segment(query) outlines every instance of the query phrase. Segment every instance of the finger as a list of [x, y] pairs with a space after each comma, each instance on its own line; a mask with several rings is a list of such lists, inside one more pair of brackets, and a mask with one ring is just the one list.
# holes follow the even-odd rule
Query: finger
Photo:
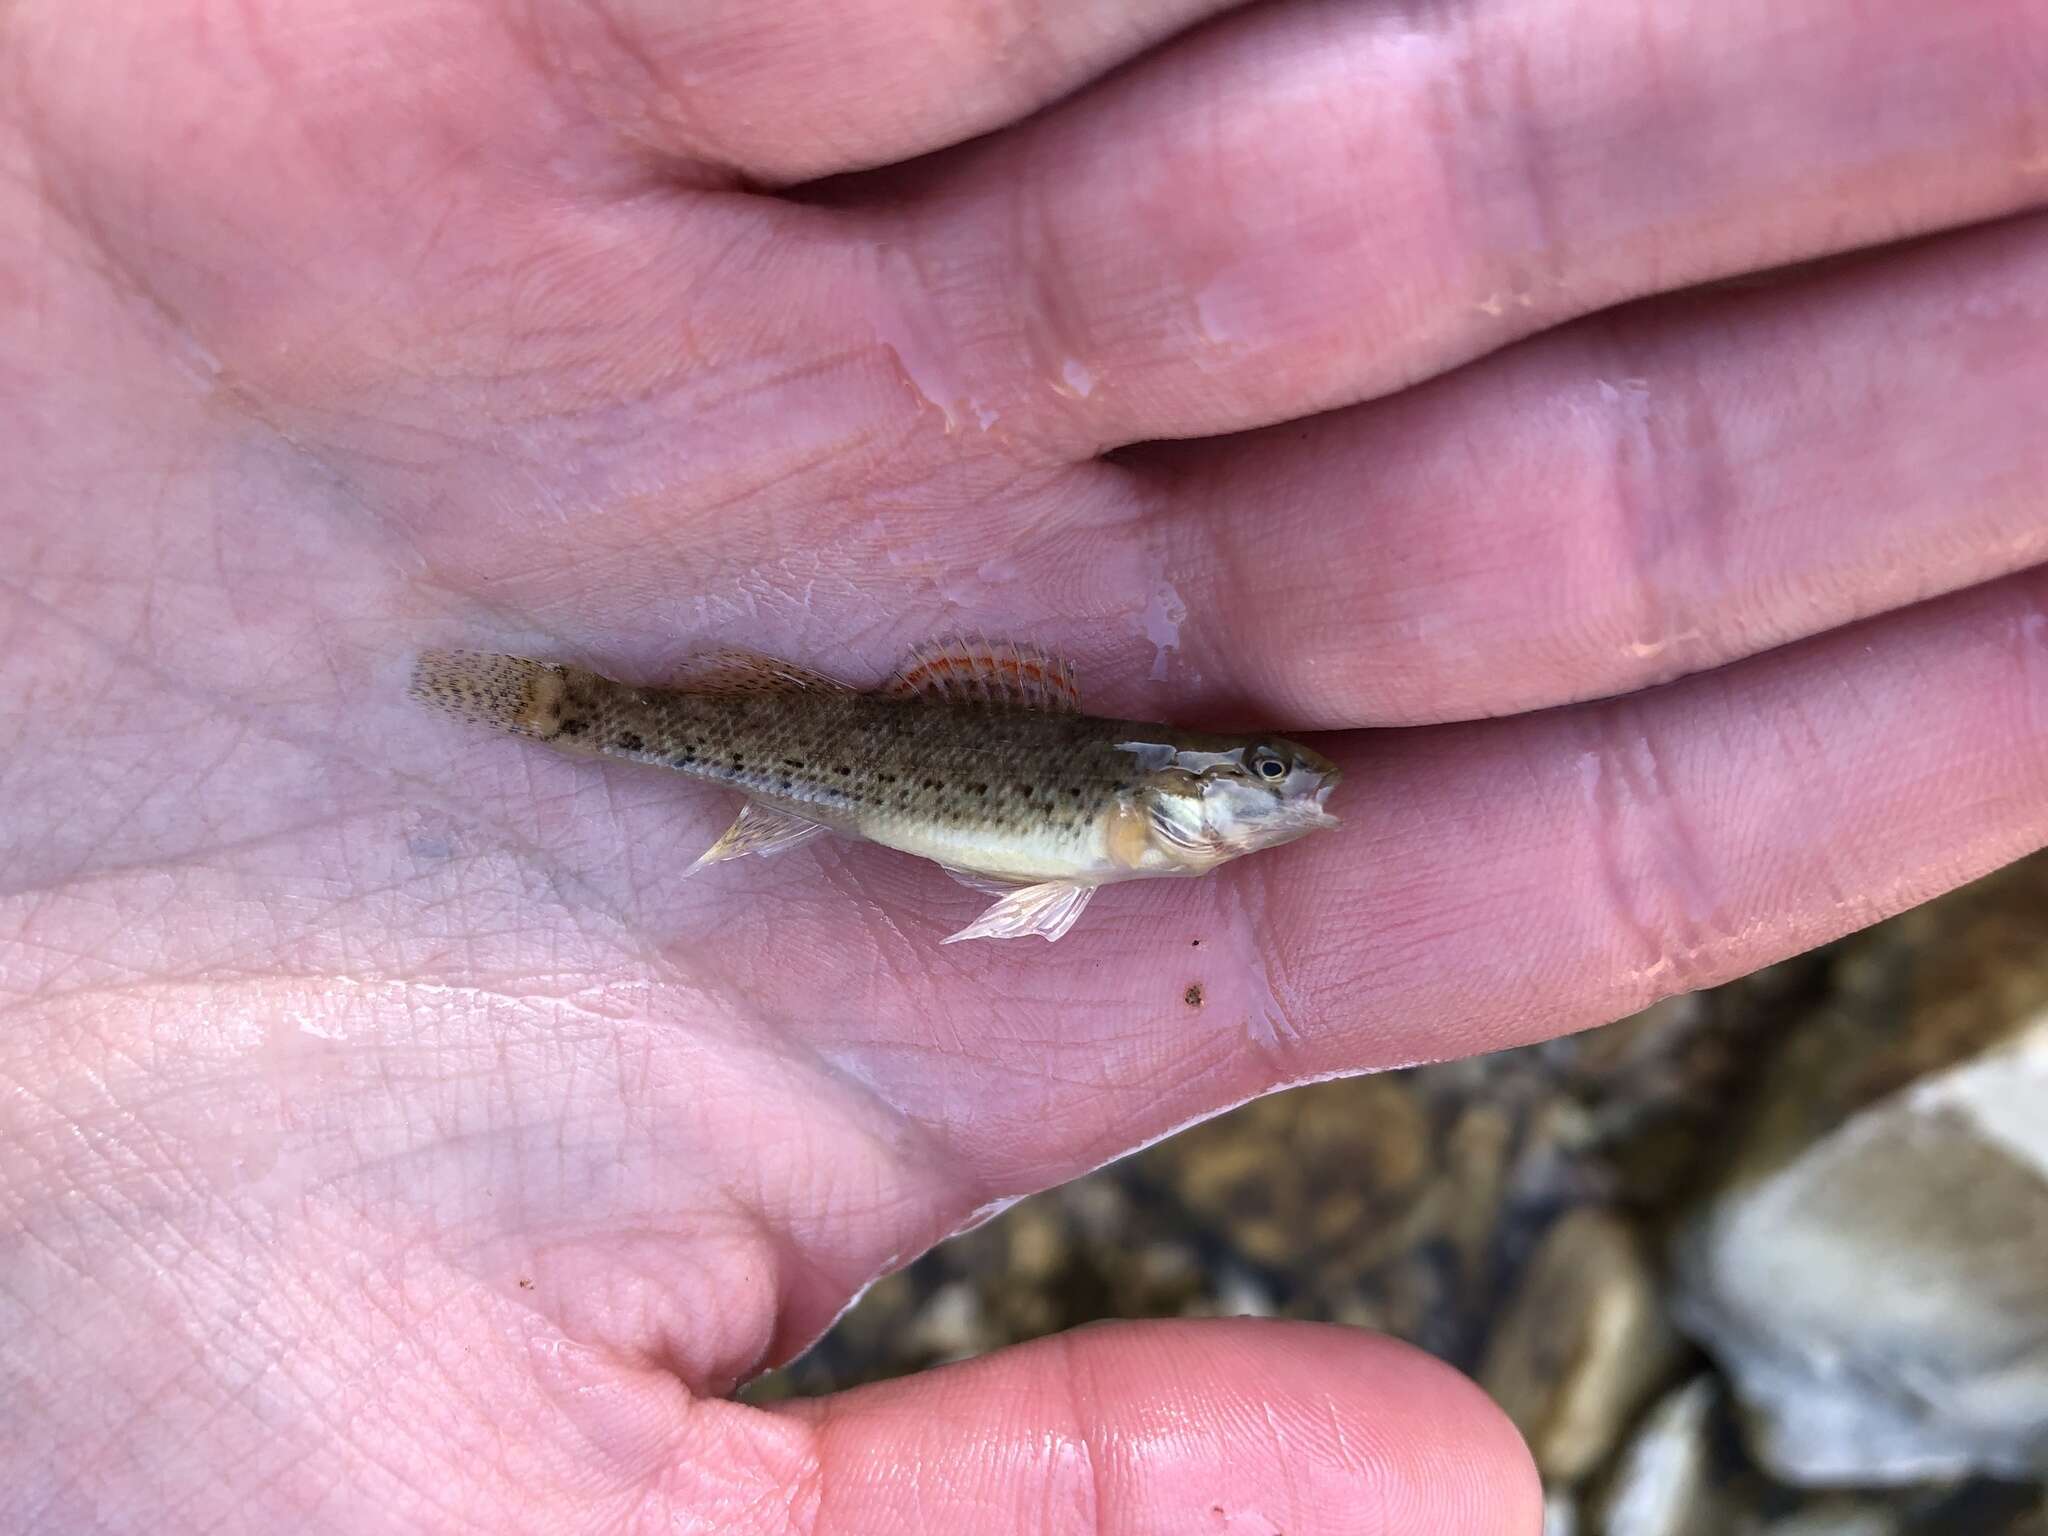
[[1391, 1341], [1331, 1326], [1242, 1321], [1101, 1326], [1018, 1347], [972, 1362], [783, 1409], [815, 1426], [818, 1459], [816, 1525], [819, 1536], [882, 1530], [1121, 1533], [1211, 1530], [1282, 1532], [1426, 1531], [1446, 1536], [1526, 1536], [1540, 1525], [1540, 1494], [1527, 1453], [1500, 1411], [1450, 1369]]
[[811, 0], [767, 6], [741, 0], [694, 4], [681, 14], [669, 0], [603, 0], [543, 7], [536, 19], [553, 67], [628, 140], [696, 165], [770, 183], [787, 183], [913, 157], [1022, 117], [1204, 15], [1227, 8], [1237, 0], [1023, 0], [957, 5], [938, 0]]
[[1401, 397], [1248, 439], [1171, 446], [1139, 460], [1172, 509], [1170, 569], [1189, 618], [1178, 637], [1186, 666], [1285, 721], [1323, 725], [1414, 722], [1505, 713], [1629, 691], [2048, 560], [2048, 347], [2048, 218], [2035, 215], [1771, 289], [1684, 299], [1572, 326]]
[[1499, 1048], [1618, 1017], [1666, 996], [1720, 983], [1901, 911], [2048, 845], [2048, 571], [2037, 570], [1633, 698], [1499, 722], [1368, 739], [1352, 790], [1362, 837], [1349, 851], [1325, 846], [1285, 888], [1266, 885], [1275, 921], [1299, 943], [1288, 959], [1305, 1017], [1325, 1022], [1302, 1053], [1309, 1069]]
[[1817, 0], [1792, 21], [1768, 0], [1709, 7], [1646, 7], [1622, 0], [1539, 0], [1532, 4], [1391, 8], [1304, 3], [1246, 11], [1154, 56], [1124, 78], [935, 171], [913, 220], [918, 298], [938, 311], [969, 391], [1016, 428], [1028, 408], [1036, 430], [1067, 453], [1133, 440], [1218, 433], [1300, 416], [1402, 386], [1545, 325], [1628, 298], [2013, 211], [2048, 194], [2048, 0], [1933, 7], [1910, 0]]

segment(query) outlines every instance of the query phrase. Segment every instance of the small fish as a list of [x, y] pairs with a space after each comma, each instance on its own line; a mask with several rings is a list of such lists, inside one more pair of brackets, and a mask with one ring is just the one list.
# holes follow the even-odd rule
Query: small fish
[[631, 687], [577, 666], [486, 653], [428, 651], [417, 662], [410, 690], [415, 699], [456, 716], [573, 751], [653, 764], [742, 791], [748, 802], [728, 831], [692, 867], [793, 847], [830, 830], [936, 861], [961, 882], [1000, 897], [978, 920], [944, 940], [1064, 935], [1102, 884], [1138, 878], [1203, 875], [1229, 860], [1338, 823], [1324, 805], [1342, 775], [1332, 762], [1304, 746], [1272, 736], [1221, 736], [1083, 714], [1072, 667], [1028, 646], [957, 640], [915, 651], [880, 689], [865, 692], [801, 667], [749, 652], [721, 651], [702, 657], [670, 688]]

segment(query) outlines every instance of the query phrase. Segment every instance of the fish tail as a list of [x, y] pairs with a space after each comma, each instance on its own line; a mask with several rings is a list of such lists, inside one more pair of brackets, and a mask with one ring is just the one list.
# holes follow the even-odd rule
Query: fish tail
[[543, 741], [567, 750], [604, 752], [617, 745], [606, 738], [621, 734], [621, 686], [584, 669], [493, 653], [429, 650], [418, 656], [408, 689], [413, 699], [468, 722]]

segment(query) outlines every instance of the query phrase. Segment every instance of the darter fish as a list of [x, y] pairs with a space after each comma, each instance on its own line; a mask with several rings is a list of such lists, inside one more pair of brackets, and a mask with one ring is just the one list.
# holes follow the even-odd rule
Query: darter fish
[[1029, 646], [963, 640], [917, 649], [879, 690], [863, 691], [805, 668], [749, 652], [723, 651], [700, 657], [672, 687], [629, 686], [574, 665], [477, 652], [428, 651], [417, 660], [412, 696], [452, 715], [572, 751], [656, 765], [742, 792], [747, 803], [729, 830], [692, 867], [788, 848], [831, 830], [936, 861], [962, 882], [1000, 897], [979, 919], [945, 940], [1064, 935], [1102, 884], [1140, 878], [1202, 875], [1241, 855], [1282, 844], [1338, 822], [1325, 808], [1341, 770], [1305, 746], [1273, 736], [1223, 736], [1084, 714], [1071, 666]]

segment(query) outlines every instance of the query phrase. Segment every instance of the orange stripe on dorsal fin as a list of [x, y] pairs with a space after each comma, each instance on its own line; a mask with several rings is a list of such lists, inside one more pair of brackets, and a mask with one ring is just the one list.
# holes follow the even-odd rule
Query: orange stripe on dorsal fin
[[979, 636], [955, 637], [914, 648], [881, 690], [897, 696], [928, 695], [960, 702], [1029, 708], [1055, 712], [1079, 712], [1082, 703], [1072, 665], [1040, 649], [1011, 642], [997, 642]]
[[816, 689], [847, 690], [852, 686], [807, 668], [762, 654], [734, 647], [698, 653], [687, 658], [679, 675], [672, 680], [671, 686], [688, 692], [725, 693], [785, 692]]

